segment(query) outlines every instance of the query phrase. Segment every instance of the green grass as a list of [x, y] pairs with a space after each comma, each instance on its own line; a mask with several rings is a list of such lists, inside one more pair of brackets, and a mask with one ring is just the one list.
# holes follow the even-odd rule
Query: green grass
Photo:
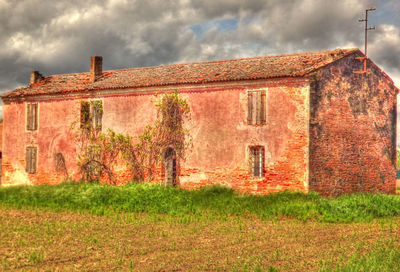
[[375, 218], [380, 218], [396, 216], [400, 214], [400, 196], [396, 195], [370, 194], [358, 194], [346, 195], [336, 198], [326, 198], [314, 193], [307, 194], [296, 192], [285, 191], [264, 196], [244, 195], [227, 188], [219, 186], [207, 187], [197, 190], [189, 191], [177, 188], [150, 184], [131, 184], [124, 186], [112, 186], [89, 183], [66, 183], [58, 185], [25, 186], [5, 187], [0, 187], [0, 205], [13, 208], [44, 208], [57, 211], [70, 211], [87, 212], [98, 215], [119, 212], [124, 212], [177, 215], [191, 215], [195, 216], [206, 215], [217, 215], [223, 217], [234, 215], [256, 216], [262, 219], [269, 219], [285, 217], [294, 218], [302, 220], [314, 219], [323, 222], [368, 222]]
[[384, 272], [399, 271], [400, 263], [400, 251], [392, 240], [386, 241], [380, 241], [375, 244], [372, 250], [364, 254], [356, 253], [349, 258], [346, 256], [342, 256], [342, 257], [338, 264], [323, 265], [320, 270], [322, 272], [326, 271], [349, 272], [353, 272], [358, 271], [362, 272], [367, 271], [377, 271]]
[[29, 255], [28, 257], [29, 261], [33, 264], [39, 264], [43, 262], [43, 252], [32, 251]]

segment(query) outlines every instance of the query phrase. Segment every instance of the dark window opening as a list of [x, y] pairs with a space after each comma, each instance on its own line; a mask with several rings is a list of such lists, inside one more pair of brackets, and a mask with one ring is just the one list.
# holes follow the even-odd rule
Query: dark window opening
[[32, 131], [37, 130], [38, 116], [38, 104], [36, 103], [28, 103], [27, 106], [27, 130], [28, 130]]
[[26, 147], [26, 172], [31, 174], [35, 174], [37, 170], [36, 168], [37, 164], [37, 147], [33, 147], [29, 146], [31, 147]]
[[265, 158], [264, 151], [264, 147], [260, 146], [252, 146], [254, 147], [250, 147], [250, 157], [251, 173], [253, 177], [263, 177], [264, 175], [264, 156]]
[[261, 125], [266, 123], [266, 91], [260, 90], [256, 91], [249, 91], [248, 94], [248, 124], [253, 125]]

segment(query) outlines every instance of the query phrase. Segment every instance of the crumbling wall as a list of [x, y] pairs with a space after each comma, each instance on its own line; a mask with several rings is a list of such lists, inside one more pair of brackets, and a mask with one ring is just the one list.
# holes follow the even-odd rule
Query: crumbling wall
[[25, 145], [25, 141], [23, 132], [25, 131], [25, 111], [24, 102], [18, 103], [5, 103], [3, 106], [3, 137], [4, 141], [3, 148], [2, 171], [2, 185], [8, 185], [31, 184], [28, 175], [25, 170], [25, 150], [24, 152]]
[[[210, 87], [202, 91], [183, 94], [188, 101], [192, 110], [192, 119], [188, 125], [190, 131], [193, 137], [193, 149], [188, 153], [185, 161], [181, 162], [181, 169], [178, 182], [182, 188], [195, 188], [206, 185], [220, 184], [248, 193], [264, 194], [288, 189], [308, 192], [308, 136], [309, 84], [307, 80], [301, 79], [274, 79], [255, 84], [251, 82], [243, 82], [239, 85], [220, 89]], [[266, 123], [262, 125], [249, 125], [247, 121], [248, 101], [247, 92], [253, 90], [266, 90]], [[265, 163], [264, 176], [260, 178], [252, 177], [249, 168], [249, 146], [262, 146], [265, 150]]]
[[[178, 159], [177, 180], [178, 186], [189, 189], [207, 185], [222, 184], [244, 192], [263, 194], [287, 189], [308, 191], [308, 132], [309, 104], [309, 80], [299, 78], [279, 79], [209, 84], [201, 86], [167, 87], [136, 90], [122, 93], [114, 92], [77, 97], [35, 98], [38, 103], [38, 129], [34, 131], [26, 131], [26, 102], [5, 104], [4, 119], [7, 143], [14, 143], [4, 150], [3, 172], [4, 184], [51, 184], [58, 183], [65, 179], [66, 174], [74, 179], [79, 179], [77, 163], [77, 147], [70, 124], [80, 119], [80, 99], [101, 99], [103, 107], [102, 130], [112, 129], [116, 132], [136, 136], [142, 133], [146, 125], [151, 124], [156, 118], [156, 108], [152, 102], [156, 100], [157, 93], [178, 91], [181, 97], [187, 100], [191, 109], [191, 119], [183, 121], [192, 136], [193, 148], [187, 151], [184, 159]], [[266, 94], [266, 123], [261, 125], [251, 125], [247, 123], [248, 97], [248, 90], [263, 90]], [[257, 178], [251, 177], [249, 159], [250, 146], [262, 146], [265, 151], [264, 176]], [[36, 174], [28, 174], [25, 169], [26, 147], [29, 145], [36, 146], [38, 151], [37, 170]], [[115, 166], [115, 177], [117, 185], [131, 181], [132, 175], [124, 164]], [[155, 182], [164, 183], [165, 174], [161, 165], [156, 171]], [[66, 170], [58, 165], [61, 156], [65, 162]]]
[[[59, 183], [67, 178], [67, 175], [72, 178], [78, 178], [78, 169], [76, 163], [77, 152], [71, 127], [72, 122], [76, 120], [76, 114], [78, 114], [79, 106], [76, 100], [70, 99], [59, 99], [57, 100], [43, 100], [33, 101], [38, 103], [38, 126], [36, 130], [30, 131], [26, 129], [26, 102], [6, 102], [4, 106], [4, 138], [2, 168], [2, 185], [10, 185], [29, 184], [33, 185], [42, 184], [54, 184]], [[27, 173], [26, 168], [26, 146], [33, 146], [37, 148], [37, 171], [33, 174]], [[57, 164], [57, 160], [62, 156], [65, 162], [65, 168]]]
[[310, 109], [311, 116], [310, 121], [310, 190], [317, 191], [324, 195], [334, 196], [345, 193], [362, 192], [376, 192], [395, 193], [396, 123], [396, 90], [391, 83], [374, 64], [368, 62], [368, 68], [372, 70], [366, 74], [356, 74], [352, 72], [362, 70], [362, 63], [354, 58], [358, 56], [353, 54], [318, 71], [313, 76], [313, 80], [311, 84]]
[[[184, 121], [184, 126], [188, 129], [192, 139], [193, 147], [187, 151], [184, 159], [178, 159], [177, 174], [177, 185], [183, 188], [190, 189], [197, 188], [202, 186], [220, 184], [248, 193], [264, 194], [287, 189], [303, 191], [308, 191], [308, 147], [309, 81], [304, 79], [273, 79], [275, 80], [243, 81], [232, 83], [208, 84], [204, 86], [167, 87], [159, 88], [155, 91], [146, 89], [124, 94], [111, 94], [103, 98], [103, 131], [109, 128], [117, 132], [126, 133], [132, 136], [136, 136], [142, 133], [146, 125], [151, 124], [156, 118], [156, 108], [152, 102], [164, 92], [178, 91], [181, 97], [187, 101], [191, 110], [191, 118]], [[247, 95], [249, 90], [262, 90], [266, 92], [266, 123], [262, 125], [249, 125], [247, 121], [248, 99]], [[265, 147], [265, 163], [264, 176], [260, 178], [252, 177], [249, 170], [249, 147], [257, 145]], [[132, 177], [126, 168], [121, 167], [116, 170], [116, 183], [121, 184], [130, 181]], [[162, 164], [156, 171], [154, 182], [165, 183], [165, 174]]]

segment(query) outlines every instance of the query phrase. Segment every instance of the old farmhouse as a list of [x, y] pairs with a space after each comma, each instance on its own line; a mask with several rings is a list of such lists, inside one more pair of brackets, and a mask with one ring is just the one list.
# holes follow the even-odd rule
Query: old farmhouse
[[[184, 188], [196, 188], [203, 185], [220, 184], [245, 192], [260, 194], [284, 190], [315, 191], [328, 195], [356, 192], [376, 192], [395, 193], [396, 96], [399, 91], [388, 76], [368, 59], [368, 73], [353, 73], [362, 69], [362, 62], [355, 58], [365, 56], [357, 49], [339, 49], [327, 51], [216, 61], [103, 71], [101, 57], [92, 57], [90, 72], [54, 75], [44, 77], [37, 71], [32, 72], [29, 86], [17, 89], [3, 95], [4, 115], [2, 174], [1, 185], [59, 183], [67, 176], [78, 179], [77, 148], [70, 126], [82, 113], [84, 101], [95, 101], [102, 106], [102, 115], [96, 118], [96, 123], [103, 132], [109, 128], [134, 136], [142, 133], [146, 125], [154, 120], [157, 111], [152, 103], [155, 93], [176, 92], [189, 103], [192, 118], [184, 123], [192, 137], [193, 146], [182, 160], [173, 156], [174, 150], [166, 151], [156, 182], [168, 182]], [[118, 183], [127, 183], [131, 176], [120, 174]], [[65, 163], [63, 170], [56, 166], [60, 157]]]

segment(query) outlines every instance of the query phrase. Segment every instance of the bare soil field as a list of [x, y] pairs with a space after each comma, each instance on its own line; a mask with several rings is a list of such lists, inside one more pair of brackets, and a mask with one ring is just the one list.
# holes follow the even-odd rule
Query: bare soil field
[[16, 210], [0, 208], [0, 270], [5, 271], [331, 271], [363, 258], [379, 258], [379, 250], [383, 248], [389, 249], [385, 254], [400, 247], [400, 218], [377, 220], [367, 223], [326, 223], [286, 219], [263, 221], [252, 216], [231, 216], [227, 217], [203, 216], [199, 218], [124, 213], [111, 216], [99, 216], [84, 214], [63, 212], [59, 213], [40, 210]]

